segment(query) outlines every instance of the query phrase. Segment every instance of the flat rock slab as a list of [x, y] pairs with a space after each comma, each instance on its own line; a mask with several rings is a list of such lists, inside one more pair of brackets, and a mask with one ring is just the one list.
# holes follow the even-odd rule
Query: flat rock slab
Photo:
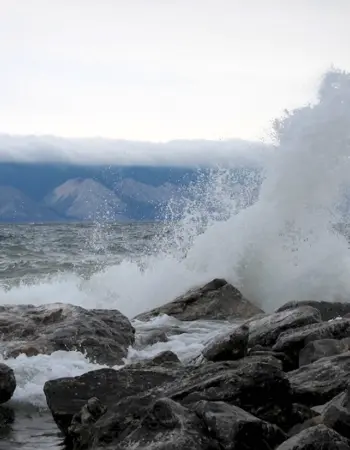
[[318, 310], [311, 307], [305, 306], [294, 309], [289, 309], [283, 312], [279, 312], [249, 321], [249, 347], [260, 345], [264, 347], [272, 347], [278, 339], [281, 333], [312, 324], [316, 324], [321, 322], [321, 316]]
[[334, 356], [343, 353], [350, 351], [350, 338], [345, 338], [340, 340], [332, 339], [325, 339], [313, 341], [309, 343], [300, 351], [299, 356], [299, 367], [312, 363], [316, 361], [321, 358]]
[[323, 425], [318, 425], [307, 429], [292, 437], [276, 448], [276, 450], [346, 450], [350, 450], [349, 441], [345, 438], [333, 430], [330, 429]]
[[262, 310], [244, 298], [239, 290], [224, 280], [219, 279], [215, 279], [202, 287], [190, 291], [171, 302], [145, 313], [138, 315], [135, 319], [146, 321], [154, 317], [164, 314], [171, 316], [183, 321], [192, 321], [202, 319], [215, 320], [247, 319], [263, 312]]
[[259, 419], [236, 406], [227, 404], [223, 402], [210, 402], [202, 401], [195, 405], [195, 410], [197, 414], [202, 420], [210, 433], [221, 446], [222, 450], [233, 450], [241, 448], [247, 450], [256, 450], [258, 442], [259, 450], [269, 450], [280, 444], [287, 439], [287, 436], [276, 426]]
[[307, 306], [313, 307], [319, 311], [321, 315], [322, 320], [326, 321], [340, 317], [344, 317], [345, 315], [350, 313], [350, 303], [344, 302], [313, 301], [295, 301], [289, 302], [279, 308], [276, 312], [284, 311], [290, 309], [294, 309], [298, 307]]
[[288, 330], [282, 333], [273, 347], [274, 351], [286, 353], [291, 359], [295, 361], [297, 368], [299, 360], [299, 352], [310, 342], [322, 339], [341, 339], [350, 337], [350, 319], [342, 319], [340, 320], [335, 320], [331, 322], [324, 322], [307, 325], [296, 329]]
[[128, 347], [134, 343], [134, 329], [128, 319], [117, 310], [86, 309], [68, 304], [55, 303], [36, 307], [32, 305], [6, 305], [0, 306], [0, 334], [2, 338], [0, 345], [0, 350], [6, 357], [15, 357], [22, 353], [32, 356], [38, 354], [50, 354], [55, 351], [60, 350], [70, 351], [75, 350], [85, 353], [91, 360], [101, 364], [116, 365], [122, 363], [128, 352]]
[[315, 362], [288, 373], [287, 376], [290, 382], [293, 392], [294, 399], [298, 402], [310, 406], [322, 405], [327, 402], [347, 388], [350, 378], [350, 351], [342, 354], [331, 357], [319, 359]]

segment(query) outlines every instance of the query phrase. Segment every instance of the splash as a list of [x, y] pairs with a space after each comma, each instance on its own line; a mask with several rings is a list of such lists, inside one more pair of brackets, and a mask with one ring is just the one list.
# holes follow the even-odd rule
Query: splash
[[290, 300], [317, 299], [337, 299], [348, 300], [350, 296], [350, 253], [347, 239], [337, 231], [335, 225], [343, 219], [341, 204], [349, 173], [350, 155], [350, 75], [334, 71], [326, 75], [321, 85], [317, 102], [288, 113], [273, 124], [274, 149], [266, 154], [263, 166], [213, 170], [203, 175], [199, 183], [191, 187], [184, 197], [179, 214], [177, 204], [169, 203], [168, 215], [177, 220], [164, 227], [156, 240], [151, 242], [153, 249], [136, 261], [125, 259], [118, 264], [112, 264], [85, 279], [73, 273], [58, 276], [29, 285], [24, 285], [0, 292], [0, 303], [29, 303], [38, 304], [61, 301], [86, 307], [117, 308], [130, 317], [171, 300], [188, 289], [217, 277], [224, 277], [237, 286], [247, 297], [267, 310], [271, 310]]

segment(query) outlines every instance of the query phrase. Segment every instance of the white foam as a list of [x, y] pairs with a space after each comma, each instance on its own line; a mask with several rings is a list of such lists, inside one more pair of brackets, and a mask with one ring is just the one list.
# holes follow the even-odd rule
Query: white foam
[[39, 408], [47, 408], [43, 387], [46, 381], [56, 378], [78, 376], [89, 371], [104, 367], [99, 365], [90, 363], [81, 352], [77, 352], [56, 351], [50, 355], [40, 355], [29, 357], [23, 354], [15, 358], [9, 359], [3, 362], [13, 369], [16, 377], [17, 385], [13, 398], [11, 400], [11, 405], [20, 407], [24, 404], [30, 404]]

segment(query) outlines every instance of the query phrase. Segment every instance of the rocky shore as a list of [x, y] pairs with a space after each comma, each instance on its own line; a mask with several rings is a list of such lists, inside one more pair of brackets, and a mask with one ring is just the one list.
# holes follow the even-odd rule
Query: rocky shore
[[[224, 280], [214, 280], [205, 286], [193, 290], [170, 303], [138, 316], [135, 321], [144, 321], [166, 314], [184, 322], [198, 320], [226, 321], [225, 331], [215, 337], [192, 362], [184, 364], [173, 352], [165, 351], [150, 359], [123, 365], [130, 347], [141, 347], [169, 339], [173, 333], [181, 333], [181, 329], [162, 327], [138, 336], [129, 320], [118, 311], [92, 310], [61, 304], [40, 306], [1, 306], [0, 312], [1, 349], [6, 358], [24, 353], [29, 356], [41, 353], [49, 354], [57, 350], [80, 350], [93, 360], [109, 367], [88, 372], [78, 377], [54, 379], [46, 382], [44, 388], [47, 404], [68, 448], [76, 450], [153, 450], [350, 450], [350, 304], [315, 301], [288, 303], [272, 314], [266, 314]], [[0, 364], [0, 403], [6, 403], [15, 391], [16, 383], [13, 371], [4, 364]], [[0, 425], [11, 419], [7, 408], [0, 411]]]

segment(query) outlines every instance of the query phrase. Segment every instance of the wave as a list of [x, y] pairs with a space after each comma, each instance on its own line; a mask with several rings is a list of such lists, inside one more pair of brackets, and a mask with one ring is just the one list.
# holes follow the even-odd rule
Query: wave
[[[54, 302], [66, 302], [90, 308], [117, 308], [130, 317], [170, 300], [192, 287], [205, 282], [214, 277], [223, 277], [234, 284], [250, 299], [269, 311], [290, 300], [317, 299], [350, 299], [350, 254], [347, 238], [335, 229], [335, 224], [343, 219], [340, 205], [347, 182], [350, 160], [349, 134], [350, 112], [350, 75], [335, 70], [326, 75], [320, 87], [318, 101], [288, 113], [274, 122], [272, 132], [275, 142], [274, 151], [267, 153], [262, 166], [258, 172], [241, 168], [234, 171], [218, 168], [194, 187], [181, 217], [170, 225], [155, 244], [157, 252], [143, 257], [138, 261], [123, 260], [120, 264], [111, 265], [85, 279], [73, 273], [51, 277], [30, 285], [23, 284], [0, 292], [0, 303], [25, 303], [40, 304]], [[168, 204], [168, 215], [176, 215], [176, 205]]]

